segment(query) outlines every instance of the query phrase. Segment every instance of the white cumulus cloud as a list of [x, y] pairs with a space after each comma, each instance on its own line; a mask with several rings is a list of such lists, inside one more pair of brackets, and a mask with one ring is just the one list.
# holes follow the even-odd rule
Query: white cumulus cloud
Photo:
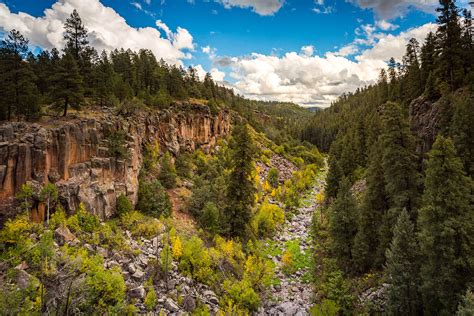
[[[90, 44], [99, 50], [110, 50], [122, 47], [126, 49], [138, 50], [142, 48], [150, 49], [156, 56], [174, 64], [181, 64], [183, 60], [191, 57], [187, 50], [194, 50], [193, 36], [185, 29], [178, 27], [176, 32], [172, 32], [161, 20], [156, 21], [157, 28], [149, 27], [135, 28], [127, 24], [126, 20], [113, 9], [104, 5], [98, 0], [58, 0], [49, 8], [45, 10], [43, 16], [35, 17], [23, 12], [12, 13], [5, 3], [0, 3], [0, 31], [7, 32], [13, 29], [17, 29], [29, 39], [31, 44], [47, 49], [64, 46], [63, 33], [63, 23], [75, 8], [78, 11], [89, 33]], [[160, 30], [164, 32], [163, 37]]]
[[383, 19], [391, 19], [400, 16], [404, 15], [407, 11], [411, 9], [415, 9], [430, 13], [434, 13], [435, 8], [438, 6], [439, 2], [438, 0], [345, 0], [359, 6], [360, 7], [366, 9], [373, 9], [378, 16]]
[[272, 15], [279, 11], [284, 4], [285, 0], [213, 0], [223, 5], [227, 10], [233, 7], [246, 8], [250, 8], [256, 13], [260, 15], [265, 16]]
[[[289, 52], [281, 56], [276, 56], [253, 53], [249, 56], [241, 57], [223, 57], [223, 63], [219, 62], [219, 57], [216, 58], [216, 65], [224, 64], [232, 69], [230, 75], [235, 81], [232, 85], [241, 93], [252, 98], [267, 100], [289, 101], [304, 105], [329, 106], [331, 102], [344, 92], [353, 91], [358, 88], [376, 81], [381, 69], [386, 67], [387, 60], [392, 56], [400, 61], [405, 51], [405, 45], [412, 36], [422, 42], [429, 31], [434, 31], [436, 27], [434, 24], [427, 24], [416, 28], [410, 29], [395, 36], [390, 34], [377, 33], [372, 26], [365, 26], [364, 36], [370, 36], [369, 41], [373, 43], [371, 47], [359, 52], [358, 43], [354, 42], [343, 47], [337, 51], [327, 53], [323, 56], [310, 54], [309, 46], [301, 48], [301, 53]], [[358, 54], [351, 59], [346, 56]]]

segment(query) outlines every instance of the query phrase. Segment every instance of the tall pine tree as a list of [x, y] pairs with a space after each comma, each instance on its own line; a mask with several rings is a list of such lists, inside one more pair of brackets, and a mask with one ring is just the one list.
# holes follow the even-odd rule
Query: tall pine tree
[[70, 104], [71, 105], [78, 109], [83, 99], [83, 84], [81, 75], [79, 74], [79, 70], [75, 58], [70, 54], [65, 54], [59, 62], [57, 72], [54, 79], [53, 95], [57, 103], [58, 107], [62, 107], [63, 111], [63, 116], [66, 116]]
[[352, 259], [352, 249], [357, 229], [356, 223], [357, 221], [357, 203], [351, 191], [351, 184], [348, 178], [345, 177], [341, 182], [337, 198], [331, 206], [329, 212], [329, 217], [330, 231], [332, 239], [332, 250], [340, 265], [346, 272], [350, 270]]
[[393, 238], [389, 248], [386, 253], [387, 261], [385, 270], [390, 286], [388, 292], [388, 301], [385, 309], [388, 315], [419, 315], [421, 311], [421, 303], [418, 291], [419, 277], [419, 250], [414, 230], [414, 226], [407, 212], [402, 210], [395, 225]]
[[423, 207], [420, 211], [419, 220], [419, 237], [421, 250], [423, 257], [421, 272], [422, 283], [421, 288], [426, 314], [431, 315], [452, 315], [456, 309], [459, 299], [465, 292], [468, 285], [474, 281], [474, 210], [472, 206], [472, 180], [465, 176], [461, 160], [456, 155], [452, 140], [439, 135], [429, 154], [426, 170], [425, 189], [423, 197]]
[[256, 152], [256, 148], [250, 133], [249, 127], [245, 124], [235, 125], [232, 132], [232, 140], [231, 144], [232, 154], [232, 169], [228, 177], [227, 194], [227, 206], [225, 210], [225, 214], [228, 225], [228, 234], [234, 237], [247, 238], [248, 234], [248, 225], [251, 215], [251, 210], [255, 200], [254, 196], [256, 189], [251, 177], [254, 168], [253, 161]]

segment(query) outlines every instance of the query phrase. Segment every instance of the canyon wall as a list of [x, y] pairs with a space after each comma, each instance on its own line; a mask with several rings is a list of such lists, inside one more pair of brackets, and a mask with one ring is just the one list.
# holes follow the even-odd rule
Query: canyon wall
[[[222, 111], [215, 115], [211, 114], [206, 106], [193, 105], [182, 108], [158, 112], [142, 112], [131, 115], [117, 115], [112, 111], [89, 112], [86, 117], [78, 117], [66, 119], [53, 119], [39, 123], [9, 122], [0, 125], [0, 223], [6, 217], [18, 212], [18, 201], [14, 198], [25, 182], [31, 183], [37, 192], [42, 185], [49, 182], [54, 183], [59, 189], [61, 203], [67, 212], [73, 212], [82, 201], [88, 210], [103, 218], [111, 216], [115, 209], [116, 198], [123, 193], [136, 203], [138, 188], [138, 177], [142, 164], [144, 148], [146, 144], [159, 142], [162, 150], [167, 150], [176, 155], [182, 151], [192, 151], [198, 148], [208, 151], [212, 149], [218, 139], [229, 133], [231, 126], [231, 114], [227, 111]], [[109, 136], [118, 132], [124, 133], [128, 157], [122, 160], [109, 156]], [[34, 220], [39, 221], [44, 218], [44, 204], [35, 201], [32, 214]]]

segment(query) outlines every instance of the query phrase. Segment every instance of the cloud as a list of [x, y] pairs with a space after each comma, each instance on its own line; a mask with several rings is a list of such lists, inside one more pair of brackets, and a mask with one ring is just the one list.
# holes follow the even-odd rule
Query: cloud
[[[216, 68], [212, 68], [209, 72], [214, 81], [221, 83], [224, 83], [225, 73]], [[192, 66], [195, 68], [197, 75], [200, 80], [204, 80], [205, 76], [207, 73], [202, 66], [200, 64], [196, 66]]]
[[367, 9], [373, 9], [376, 15], [382, 19], [391, 19], [397, 17], [402, 16], [407, 13], [410, 9], [414, 9], [419, 10], [430, 13], [434, 13], [435, 8], [438, 6], [439, 2], [438, 0], [345, 0], [362, 8]]
[[398, 28], [400, 26], [391, 23], [385, 20], [380, 20], [376, 22], [376, 26], [380, 29], [385, 31], [394, 30]]
[[[225, 64], [231, 68], [230, 76], [234, 79], [233, 87], [240, 93], [255, 99], [289, 101], [304, 105], [329, 106], [331, 102], [344, 92], [353, 91], [362, 86], [373, 83], [377, 80], [381, 68], [386, 67], [386, 63], [391, 56], [400, 61], [405, 51], [405, 45], [411, 37], [416, 37], [421, 43], [429, 31], [434, 31], [437, 26], [431, 23], [402, 32], [397, 36], [389, 34], [377, 33], [373, 26], [364, 26], [360, 34], [371, 38], [359, 38], [373, 43], [371, 47], [361, 50], [358, 43], [351, 43], [334, 52], [327, 53], [323, 56], [309, 54], [310, 50], [308, 46], [301, 48], [301, 53], [289, 52], [281, 56], [266, 55], [254, 53], [249, 56], [239, 57], [216, 57], [215, 65]], [[351, 59], [346, 56], [358, 54]], [[302, 53], [307, 50], [308, 54]]]
[[314, 3], [315, 7], [311, 10], [314, 12], [318, 14], [329, 14], [333, 12], [334, 11], [334, 7], [330, 6], [325, 6], [324, 0], [314, 0]]
[[231, 9], [232, 7], [247, 8], [251, 8], [253, 12], [254, 12], [260, 15], [265, 16], [273, 15], [281, 9], [285, 2], [285, 0], [214, 0], [214, 1], [223, 5], [227, 9]]
[[310, 45], [306, 46], [304, 46], [301, 48], [301, 52], [304, 56], [308, 56], [308, 57], [313, 55], [314, 53], [314, 46]]
[[[0, 31], [6, 32], [16, 28], [27, 37], [32, 45], [48, 49], [64, 46], [63, 33], [63, 23], [70, 15], [74, 8], [77, 9], [89, 33], [90, 44], [99, 50], [110, 50], [122, 47], [126, 49], [138, 50], [142, 48], [149, 49], [155, 54], [157, 58], [162, 58], [171, 64], [182, 64], [182, 60], [190, 58], [189, 50], [194, 50], [193, 36], [185, 29], [178, 27], [176, 32], [172, 32], [161, 20], [156, 21], [157, 28], [149, 27], [135, 28], [127, 24], [126, 20], [113, 9], [104, 5], [98, 0], [58, 0], [52, 7], [45, 10], [43, 16], [35, 17], [23, 12], [13, 13], [4, 3], [0, 3]], [[164, 37], [160, 32], [164, 32]]]

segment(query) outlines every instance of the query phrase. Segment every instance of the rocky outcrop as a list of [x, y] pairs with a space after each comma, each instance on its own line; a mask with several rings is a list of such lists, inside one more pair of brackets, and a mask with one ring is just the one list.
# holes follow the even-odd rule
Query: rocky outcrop
[[422, 96], [412, 101], [409, 107], [409, 116], [411, 128], [413, 132], [419, 140], [417, 144], [417, 153], [423, 154], [429, 151], [434, 142], [439, 130], [439, 125], [440, 115], [442, 108], [441, 100], [434, 102], [431, 101]]
[[[137, 200], [138, 178], [142, 163], [145, 144], [159, 142], [161, 150], [168, 150], [176, 155], [181, 151], [190, 151], [200, 148], [206, 151], [211, 150], [218, 139], [229, 132], [231, 124], [231, 114], [227, 111], [222, 111], [216, 115], [212, 115], [206, 106], [188, 106], [160, 112], [141, 112], [128, 117], [117, 115], [111, 111], [88, 112], [88, 117], [80, 117], [64, 120], [56, 119], [39, 123], [11, 122], [0, 124], [0, 216], [4, 217], [15, 212], [14, 197], [24, 183], [29, 181], [38, 186], [50, 182], [55, 183], [59, 189], [61, 202], [67, 211], [75, 210], [81, 201], [87, 208], [102, 218], [107, 218], [114, 212], [116, 197], [123, 193], [133, 201]], [[128, 153], [128, 159], [117, 159], [109, 155], [109, 136], [120, 131], [125, 134], [125, 146]], [[37, 220], [43, 219], [44, 206], [38, 203], [34, 207], [33, 217]]]

